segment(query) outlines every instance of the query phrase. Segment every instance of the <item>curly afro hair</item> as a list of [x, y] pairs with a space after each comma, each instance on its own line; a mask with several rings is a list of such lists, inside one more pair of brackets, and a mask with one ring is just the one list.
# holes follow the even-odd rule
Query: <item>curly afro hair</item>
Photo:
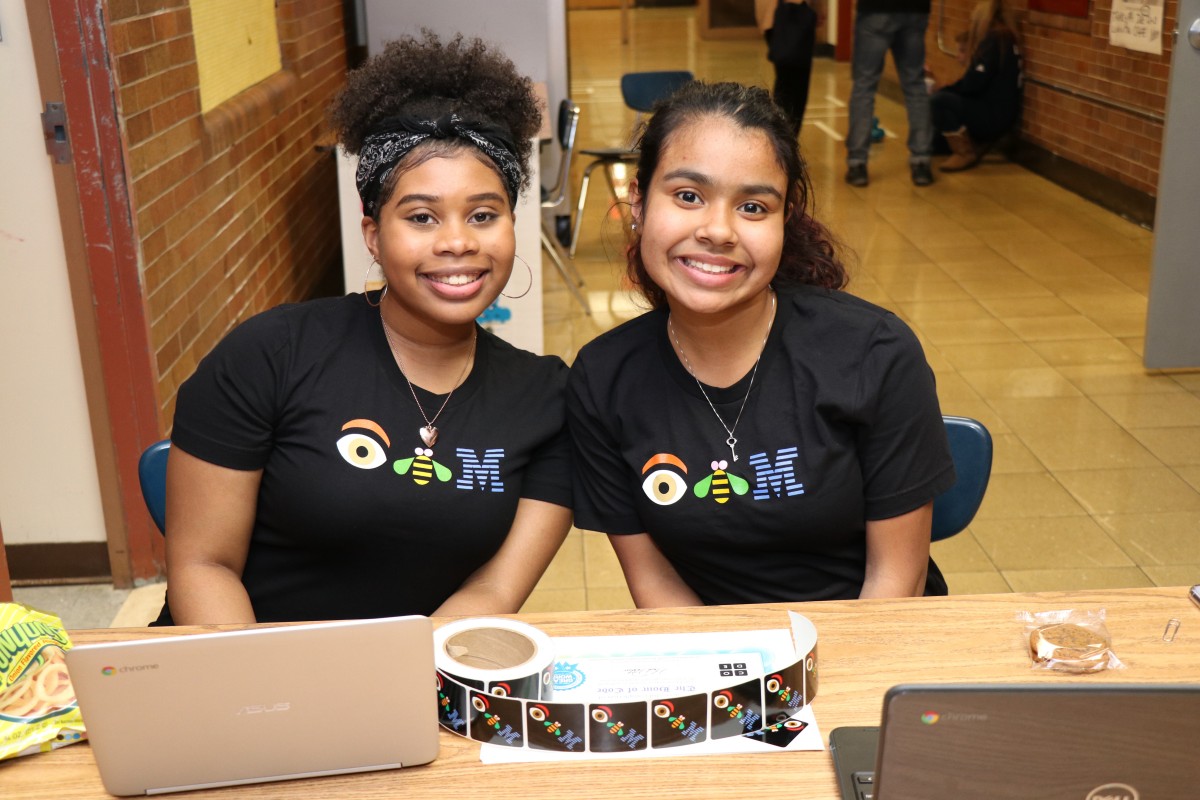
[[367, 135], [385, 119], [404, 113], [434, 119], [456, 112], [473, 121], [503, 126], [511, 132], [524, 177], [520, 189], [527, 189], [533, 138], [541, 127], [542, 111], [530, 78], [519, 74], [511, 60], [495, 47], [478, 38], [466, 39], [460, 33], [444, 44], [433, 31], [423, 30], [421, 37], [407, 36], [387, 43], [383, 52], [374, 56], [347, 76], [347, 84], [330, 105], [330, 120], [341, 144], [349, 153], [358, 154]]

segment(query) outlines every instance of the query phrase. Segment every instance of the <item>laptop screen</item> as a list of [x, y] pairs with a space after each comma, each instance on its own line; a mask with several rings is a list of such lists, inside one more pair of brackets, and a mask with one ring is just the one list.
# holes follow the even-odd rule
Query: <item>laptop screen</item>
[[[873, 782], [869, 786], [875, 800], [946, 800], [962, 798], [987, 798], [991, 800], [1143, 800], [1192, 797], [1200, 783], [1200, 760], [1195, 757], [1200, 736], [1200, 686], [1064, 683], [1023, 685], [903, 685], [892, 688], [885, 697]], [[862, 771], [862, 763], [851, 765], [849, 758], [838, 758], [839, 778], [846, 769]]]

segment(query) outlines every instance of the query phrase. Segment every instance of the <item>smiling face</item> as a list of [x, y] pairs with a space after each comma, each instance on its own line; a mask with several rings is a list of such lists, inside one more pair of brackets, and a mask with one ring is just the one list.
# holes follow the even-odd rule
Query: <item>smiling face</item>
[[398, 328], [408, 321], [431, 327], [468, 326], [493, 302], [510, 277], [515, 253], [514, 217], [504, 185], [497, 171], [482, 162], [473, 151], [465, 148], [431, 158], [401, 173], [387, 203], [380, 209], [378, 222], [366, 217], [363, 221], [363, 233], [368, 249], [382, 267], [389, 288], [383, 302], [397, 312], [388, 315], [389, 323]]
[[741, 127], [726, 117], [709, 115], [679, 127], [666, 142], [648, 187], [637, 187], [632, 197], [634, 216], [642, 225], [641, 256], [649, 277], [664, 291], [674, 313], [720, 314], [737, 311], [761, 302], [778, 268], [783, 247], [786, 206], [786, 178], [767, 133]]

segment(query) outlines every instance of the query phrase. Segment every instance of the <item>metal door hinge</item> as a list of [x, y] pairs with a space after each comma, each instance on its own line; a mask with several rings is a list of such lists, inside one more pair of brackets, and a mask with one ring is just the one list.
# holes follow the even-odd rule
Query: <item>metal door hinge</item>
[[65, 106], [62, 102], [52, 102], [45, 105], [45, 110], [41, 115], [47, 153], [52, 156], [56, 164], [66, 164], [71, 163], [72, 157], [69, 141], [67, 135], [67, 126]]

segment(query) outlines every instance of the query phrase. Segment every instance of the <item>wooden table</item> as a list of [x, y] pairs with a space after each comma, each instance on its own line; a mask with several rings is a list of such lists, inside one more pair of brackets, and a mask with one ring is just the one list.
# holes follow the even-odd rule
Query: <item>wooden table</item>
[[[1200, 613], [1183, 587], [1074, 592], [994, 595], [638, 611], [611, 611], [522, 615], [552, 636], [568, 636], [787, 628], [787, 608], [806, 615], [818, 629], [820, 688], [813, 706], [823, 738], [837, 726], [878, 724], [882, 695], [891, 685], [908, 682], [1042, 682], [1200, 683]], [[836, 800], [838, 795], [828, 752], [815, 752], [538, 764], [483, 765], [478, 759], [478, 745], [443, 731], [440, 757], [430, 765], [408, 769], [194, 792], [185, 798], [388, 798], [559, 798], [715, 798], [771, 796], [788, 786], [788, 797]], [[1068, 676], [1032, 671], [1023, 647], [1018, 612], [1066, 609], [1093, 610], [1104, 608], [1115, 651], [1127, 668], [1090, 676]], [[106, 798], [88, 745], [80, 744], [50, 753], [0, 763], [0, 795], [7, 800]], [[73, 632], [76, 644], [173, 634], [161, 629], [117, 629]], [[1161, 641], [1169, 618], [1182, 622], [1173, 643]]]

